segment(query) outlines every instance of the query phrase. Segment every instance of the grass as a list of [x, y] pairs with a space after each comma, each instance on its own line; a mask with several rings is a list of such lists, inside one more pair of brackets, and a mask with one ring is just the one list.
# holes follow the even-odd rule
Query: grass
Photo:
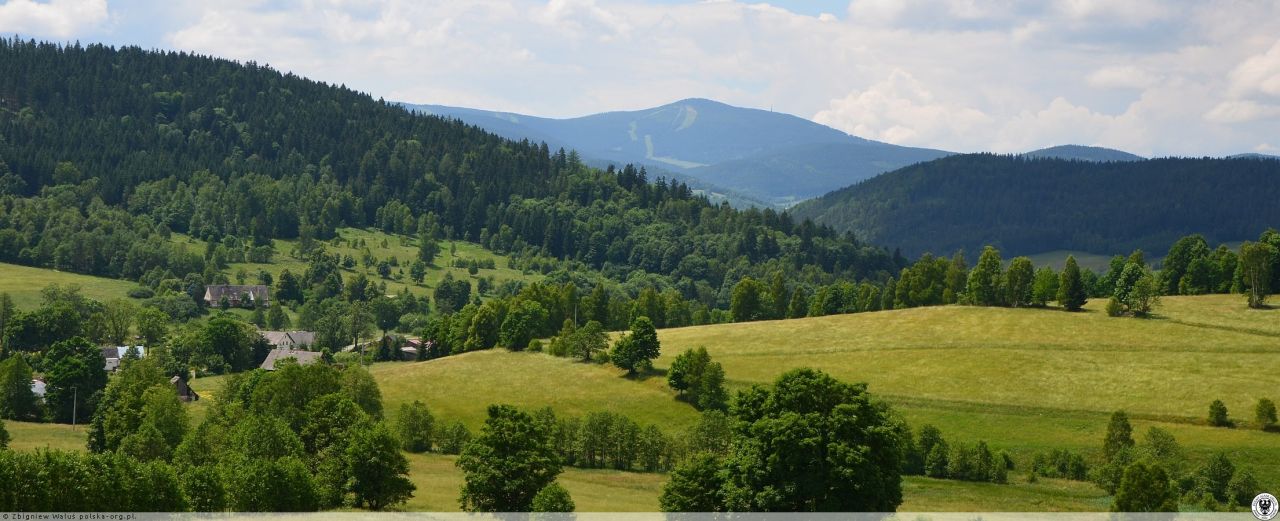
[[[430, 267], [422, 284], [414, 283], [409, 277], [409, 266], [417, 258], [418, 246], [417, 240], [372, 230], [342, 228], [337, 230], [339, 240], [324, 241], [326, 251], [344, 256], [349, 255], [358, 263], [352, 270], [343, 269], [344, 278], [363, 272], [373, 283], [386, 283], [388, 293], [398, 293], [407, 287], [412, 294], [428, 297], [447, 272], [457, 279], [472, 279], [473, 295], [476, 290], [475, 278], [494, 276], [495, 286], [509, 280], [530, 282], [542, 279], [538, 273], [526, 273], [508, 267], [509, 259], [473, 243], [461, 241], [440, 241], [441, 250]], [[306, 272], [307, 264], [305, 260], [292, 257], [290, 253], [296, 248], [296, 240], [274, 240], [276, 252], [272, 263], [231, 263], [226, 271], [233, 283], [237, 283], [236, 274], [242, 269], [246, 274], [245, 283], [254, 284], [260, 271], [267, 271], [276, 280], [285, 268], [299, 276]], [[373, 267], [366, 268], [361, 261], [366, 246], [377, 260], [397, 259], [399, 267], [392, 267], [392, 279], [382, 279]], [[476, 276], [471, 276], [465, 268], [451, 267], [455, 259], [493, 261], [496, 269], [480, 269]], [[207, 245], [204, 241], [175, 233], [172, 240], [187, 245], [188, 250], [203, 254]], [[364, 241], [364, 247], [350, 247], [352, 241]]]
[[[1249, 428], [1254, 405], [1260, 397], [1280, 398], [1274, 379], [1259, 376], [1259, 369], [1280, 365], [1280, 310], [1248, 310], [1240, 296], [1166, 297], [1156, 319], [1109, 318], [1099, 311], [1103, 301], [1090, 302], [1086, 313], [1028, 309], [1000, 309], [950, 306], [784, 321], [695, 327], [659, 331], [664, 355], [654, 364], [660, 368], [685, 349], [704, 345], [736, 386], [768, 382], [785, 370], [802, 366], [816, 367], [845, 380], [868, 382], [872, 392], [894, 404], [912, 424], [934, 423], [948, 436], [963, 440], [987, 440], [994, 448], [1010, 450], [1018, 461], [1027, 462], [1033, 453], [1058, 447], [1096, 453], [1110, 412], [1123, 408], [1135, 419], [1135, 438], [1152, 425], [1171, 430], [1195, 463], [1220, 450], [1255, 473], [1264, 484], [1280, 485], [1280, 435]], [[1242, 428], [1224, 429], [1205, 426], [1208, 404], [1215, 399], [1223, 399]]]
[[[611, 511], [616, 512], [650, 512], [658, 510], [658, 496], [667, 478], [666, 474], [660, 474], [566, 468], [556, 480], [569, 491], [578, 511], [589, 512]], [[454, 465], [457, 457], [434, 454], [408, 454], [411, 478], [417, 487], [413, 497], [402, 508], [407, 511], [459, 511], [458, 497], [463, 481], [462, 472]]]
[[606, 410], [621, 413], [643, 424], [655, 424], [669, 431], [680, 430], [696, 421], [697, 414], [692, 407], [675, 399], [664, 378], [652, 377], [641, 380], [627, 379], [622, 371], [610, 366], [583, 363], [538, 353], [515, 353], [499, 349], [467, 353], [423, 362], [392, 362], [375, 364], [371, 370], [383, 393], [384, 410], [393, 418], [401, 404], [420, 399], [429, 406], [436, 417], [448, 421], [462, 421], [474, 431], [483, 424], [488, 404], [505, 403], [528, 409], [550, 406], [560, 415], [582, 415], [589, 412]]
[[64, 272], [55, 270], [0, 263], [0, 293], [9, 293], [18, 309], [30, 310], [39, 307], [42, 301], [41, 290], [51, 284], [67, 285], [72, 284], [80, 286], [83, 295], [103, 302], [118, 298], [127, 298], [128, 290], [137, 286], [134, 282]]
[[60, 424], [21, 422], [4, 420], [3, 424], [10, 436], [9, 449], [17, 450], [56, 449], [65, 450], [82, 451], [86, 450], [88, 426], [83, 424], [75, 426]]

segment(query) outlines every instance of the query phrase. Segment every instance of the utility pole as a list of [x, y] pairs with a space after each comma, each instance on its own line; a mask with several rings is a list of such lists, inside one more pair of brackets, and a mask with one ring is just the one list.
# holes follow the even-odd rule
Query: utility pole
[[77, 417], [78, 393], [78, 388], [73, 385], [73, 420], [72, 425], [74, 431], [75, 429]]

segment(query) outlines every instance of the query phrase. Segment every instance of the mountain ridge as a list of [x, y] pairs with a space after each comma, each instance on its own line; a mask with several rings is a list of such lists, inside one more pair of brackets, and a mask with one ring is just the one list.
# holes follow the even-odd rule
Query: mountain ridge
[[[951, 154], [944, 151], [900, 146], [864, 139], [791, 114], [735, 106], [704, 98], [688, 98], [648, 109], [613, 111], [561, 119], [462, 107], [404, 104], [407, 109], [457, 119], [509, 138], [547, 142], [552, 148], [574, 149], [587, 158], [618, 163], [636, 163], [684, 175], [718, 189], [741, 194], [783, 207], [851, 184], [895, 168]], [[824, 150], [828, 156], [813, 156], [815, 150]]]

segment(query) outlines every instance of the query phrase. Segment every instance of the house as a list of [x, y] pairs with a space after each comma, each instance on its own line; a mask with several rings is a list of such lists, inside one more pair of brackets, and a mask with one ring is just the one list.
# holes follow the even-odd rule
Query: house
[[299, 365], [306, 365], [317, 362], [321, 357], [321, 353], [317, 352], [284, 348], [278, 348], [270, 351], [260, 367], [265, 370], [270, 371], [274, 371], [276, 362], [289, 358], [295, 359]]
[[270, 307], [269, 287], [263, 285], [208, 285], [203, 300], [208, 307], [219, 307], [223, 299], [226, 299], [231, 307], [244, 307], [251, 308], [259, 306], [264, 307]]
[[145, 358], [146, 350], [145, 346], [120, 346], [110, 347], [100, 347], [104, 362], [104, 369], [109, 372], [113, 372], [119, 368], [121, 362], [127, 355], [131, 349], [135, 350], [139, 358]]
[[193, 401], [198, 401], [200, 398], [197, 392], [191, 389], [185, 380], [179, 376], [174, 375], [170, 380], [170, 384], [174, 386], [175, 391], [180, 400], [188, 402]]
[[259, 331], [268, 343], [275, 348], [280, 348], [300, 350], [305, 350], [315, 344], [316, 336], [316, 332], [304, 331]]

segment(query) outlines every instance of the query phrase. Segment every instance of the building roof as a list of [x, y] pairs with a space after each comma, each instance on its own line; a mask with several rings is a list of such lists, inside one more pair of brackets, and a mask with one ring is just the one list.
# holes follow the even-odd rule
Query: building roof
[[210, 285], [206, 287], [205, 301], [217, 302], [221, 300], [224, 296], [233, 301], [237, 300], [243, 295], [247, 295], [251, 301], [269, 301], [270, 298], [269, 289], [266, 285]]
[[262, 331], [260, 332], [269, 344], [275, 347], [289, 348], [299, 346], [309, 346], [314, 345], [316, 338], [316, 333], [308, 331]]
[[266, 370], [271, 371], [275, 370], [275, 364], [279, 361], [289, 358], [294, 358], [299, 365], [307, 365], [317, 361], [321, 358], [321, 353], [317, 352], [284, 348], [278, 348], [270, 351], [260, 367]]

